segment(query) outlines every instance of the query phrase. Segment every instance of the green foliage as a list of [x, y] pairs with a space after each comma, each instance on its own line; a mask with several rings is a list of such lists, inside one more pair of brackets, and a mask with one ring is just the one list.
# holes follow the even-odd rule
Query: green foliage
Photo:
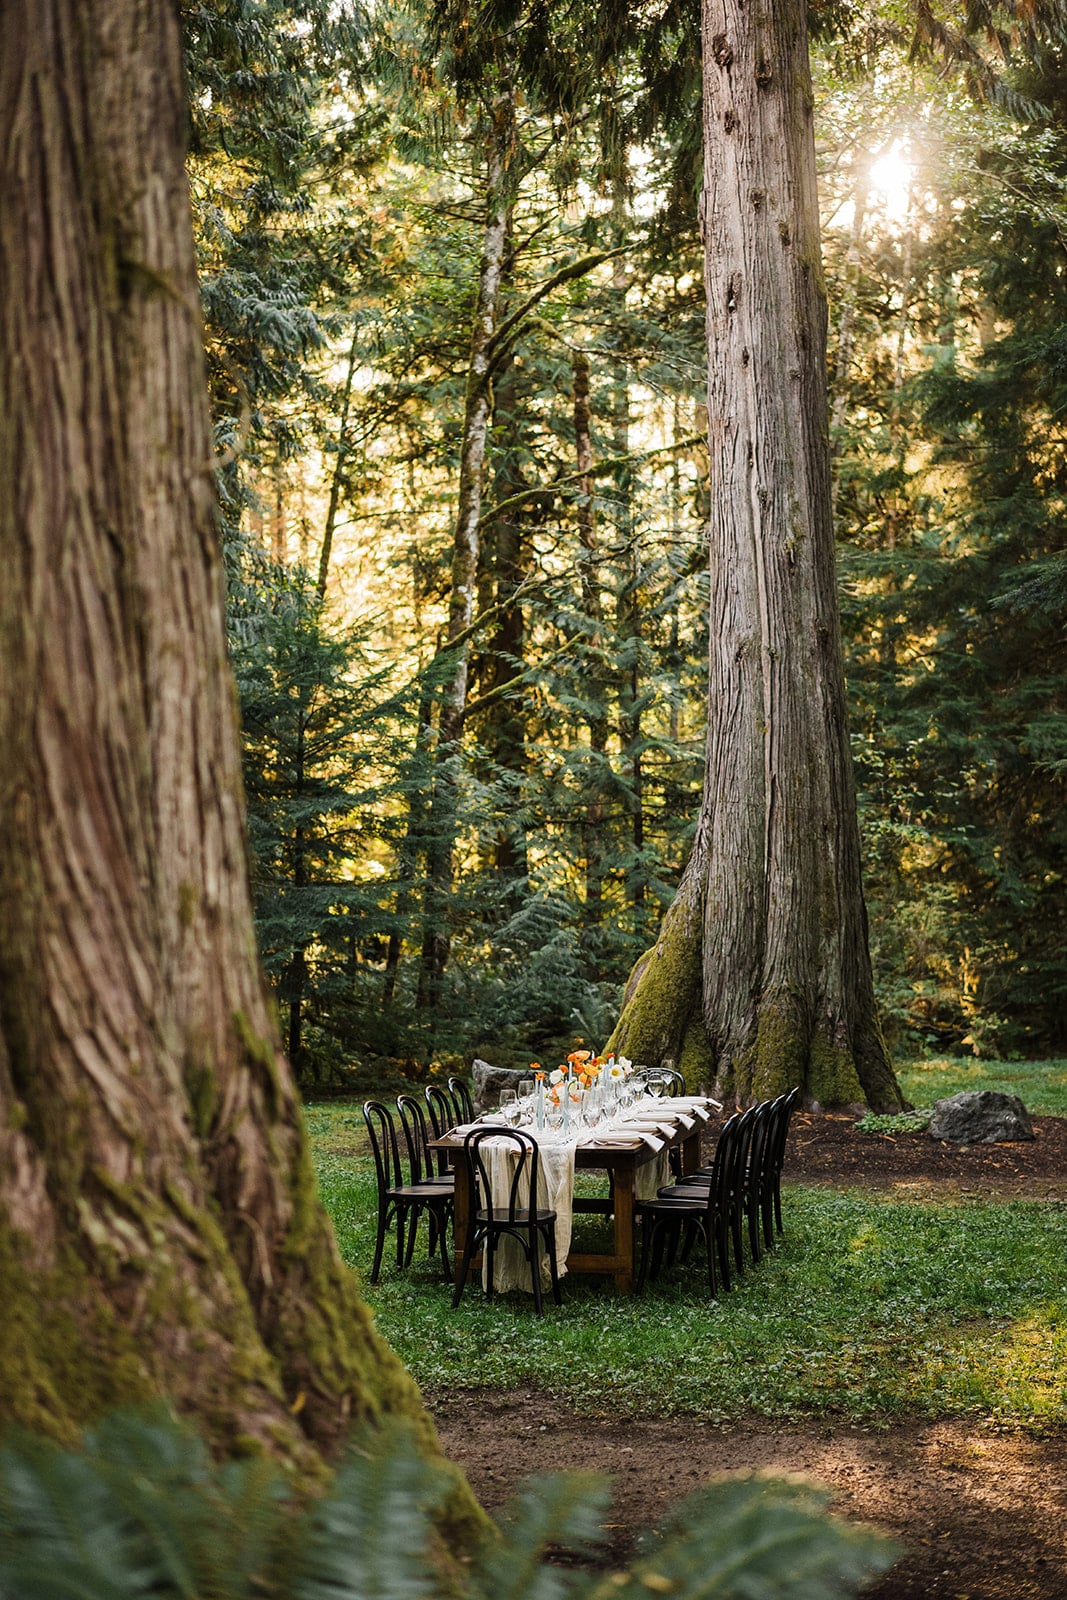
[[881, 1114], [869, 1112], [856, 1121], [855, 1127], [862, 1132], [886, 1135], [917, 1133], [924, 1131], [929, 1125], [931, 1113], [927, 1110], [915, 1110], [897, 1113]]
[[642, 1595], [667, 1585], [680, 1600], [701, 1596], [724, 1600], [842, 1600], [892, 1561], [895, 1548], [879, 1536], [825, 1515], [826, 1497], [812, 1489], [765, 1479], [723, 1483], [690, 1498], [630, 1574], [571, 1573], [549, 1563], [548, 1554], [594, 1555], [601, 1541], [607, 1489], [595, 1481], [555, 1476], [532, 1480], [468, 1570], [450, 1569], [435, 1548], [434, 1521], [443, 1512], [448, 1475], [419, 1457], [403, 1434], [361, 1437], [322, 1498], [302, 1507], [267, 1460], [215, 1465], [193, 1433], [165, 1416], [118, 1413], [87, 1436], [83, 1451], [64, 1450], [31, 1437], [11, 1439], [0, 1452], [0, 1593], [23, 1600], [205, 1600], [247, 1600], [270, 1593], [296, 1600], [461, 1600], [557, 1600], [560, 1596]]
[[1060, 418], [1067, 394], [1063, 356], [1067, 309], [1061, 270], [1067, 128], [1062, 47], [1040, 50], [1008, 72], [1018, 119], [939, 104], [931, 84], [906, 131], [917, 170], [912, 214], [858, 239], [840, 238], [853, 337], [848, 421], [839, 440], [839, 517], [843, 536], [844, 608], [875, 968], [890, 1029], [904, 1046], [971, 1050], [985, 1058], [1060, 1050], [1067, 1007], [1067, 893], [1062, 734], [1067, 675], [1062, 622], [1067, 519]]
[[371, 663], [367, 628], [331, 629], [309, 577], [302, 569], [262, 569], [259, 584], [231, 598], [231, 652], [241, 705], [245, 783], [257, 923], [263, 964], [288, 1014], [290, 1055], [299, 1076], [307, 1083], [328, 1082], [345, 1056], [344, 1013], [357, 988], [360, 947], [378, 919], [378, 900], [354, 865], [374, 863], [389, 832], [389, 744], [393, 740], [395, 771], [408, 712], [403, 699], [390, 691], [390, 670]]
[[[339, 669], [341, 681], [370, 680], [388, 663], [419, 714], [381, 712], [381, 747], [337, 786], [359, 798], [358, 812], [320, 813], [315, 828], [339, 847], [297, 891], [288, 868], [261, 875], [264, 955], [276, 981], [303, 947], [311, 986], [300, 1035], [305, 1067], [324, 1081], [396, 1063], [523, 1058], [570, 1034], [604, 1038], [626, 976], [672, 898], [693, 832], [701, 780], [708, 635], [703, 424], [704, 311], [695, 203], [700, 157], [698, 17], [691, 0], [673, 0], [654, 15], [581, 2], [559, 17], [536, 5], [420, 0], [370, 11], [303, 0], [232, 0], [183, 7], [191, 90], [191, 170], [218, 437], [230, 453], [220, 475], [235, 638], [298, 551], [345, 617], [375, 618], [375, 664]], [[846, 7], [816, 7], [837, 477], [844, 621], [876, 984], [887, 1032], [898, 1046], [971, 1050], [980, 1057], [1061, 1050], [1067, 1008], [1064, 747], [1064, 379], [1062, 54], [1028, 30], [1025, 59], [1012, 45], [993, 104], [977, 110], [906, 51], [899, 15], [883, 13], [850, 35]], [[522, 91], [508, 173], [513, 196], [495, 359], [452, 885], [430, 892], [433, 754], [449, 653], [442, 650], [467, 358], [485, 211], [485, 136], [495, 97], [508, 81]], [[911, 213], [897, 217], [872, 186], [871, 163], [898, 143], [915, 164]], [[432, 1007], [420, 993], [420, 952], [443, 919], [450, 960]], [[592, 480], [577, 469], [576, 381], [587, 365]], [[278, 655], [263, 715], [290, 716]], [[622, 244], [626, 255], [570, 278], [575, 260]], [[282, 1003], [304, 992], [298, 963]]]

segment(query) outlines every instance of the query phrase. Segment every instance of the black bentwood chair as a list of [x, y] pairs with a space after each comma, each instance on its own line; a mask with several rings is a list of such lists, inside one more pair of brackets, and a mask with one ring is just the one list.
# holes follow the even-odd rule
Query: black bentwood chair
[[[425, 1087], [424, 1096], [434, 1139], [439, 1138], [453, 1128], [468, 1120], [464, 1115], [461, 1107], [450, 1090], [438, 1083]], [[437, 1170], [440, 1175], [446, 1175], [450, 1170], [448, 1158], [442, 1150], [437, 1155]]]
[[776, 1126], [768, 1159], [768, 1172], [762, 1204], [765, 1237], [772, 1243], [774, 1238], [770, 1224], [770, 1213], [773, 1208], [774, 1223], [777, 1233], [781, 1234], [783, 1230], [781, 1203], [781, 1176], [789, 1127], [792, 1115], [801, 1097], [800, 1086], [795, 1086], [788, 1094], [781, 1098]]
[[379, 1101], [367, 1101], [362, 1108], [370, 1139], [376, 1172], [378, 1203], [377, 1226], [374, 1259], [369, 1282], [378, 1282], [386, 1232], [393, 1221], [396, 1226], [398, 1268], [411, 1265], [419, 1217], [425, 1209], [430, 1219], [429, 1251], [431, 1256], [439, 1245], [446, 1280], [451, 1277], [447, 1243], [447, 1225], [453, 1202], [454, 1188], [451, 1182], [433, 1178], [413, 1179], [412, 1173], [405, 1170], [401, 1157], [396, 1125], [388, 1108]]
[[436, 1136], [429, 1125], [426, 1105], [414, 1096], [403, 1094], [398, 1096], [397, 1101], [409, 1162], [410, 1181], [415, 1184], [454, 1189], [454, 1173], [444, 1152], [429, 1150], [429, 1139]]
[[735, 1262], [738, 1273], [744, 1270], [743, 1237], [747, 1223], [754, 1261], [759, 1259], [758, 1240], [754, 1238], [750, 1198], [755, 1194], [756, 1182], [753, 1164], [757, 1135], [762, 1139], [761, 1125], [765, 1120], [765, 1109], [770, 1103], [764, 1102], [738, 1115], [736, 1132], [728, 1172], [716, 1171], [718, 1150], [713, 1164], [683, 1178], [674, 1185], [659, 1191], [660, 1198], [686, 1197], [697, 1198], [706, 1193], [713, 1181], [723, 1185], [723, 1202], [728, 1226], [733, 1245]]
[[637, 1202], [635, 1209], [641, 1223], [641, 1252], [636, 1291], [642, 1292], [651, 1263], [651, 1277], [657, 1276], [662, 1261], [664, 1244], [670, 1239], [672, 1260], [679, 1234], [684, 1227], [688, 1234], [702, 1233], [704, 1237], [709, 1285], [712, 1299], [718, 1296], [720, 1274], [724, 1291], [730, 1288], [730, 1242], [733, 1195], [738, 1154], [738, 1134], [742, 1118], [736, 1113], [726, 1122], [719, 1135], [707, 1187], [684, 1188], [680, 1185], [663, 1190], [657, 1199]]
[[[554, 1303], [561, 1304], [555, 1241], [556, 1211], [536, 1208], [540, 1158], [535, 1140], [517, 1130], [493, 1126], [471, 1130], [465, 1137], [462, 1158], [467, 1166], [472, 1198], [472, 1213], [466, 1244], [453, 1296], [453, 1309], [458, 1307], [478, 1245], [485, 1250], [487, 1298], [493, 1295], [494, 1260], [498, 1241], [505, 1236], [512, 1238], [520, 1247], [530, 1267], [535, 1310], [538, 1317], [543, 1315], [540, 1263], [542, 1246], [548, 1255]], [[494, 1203], [488, 1157], [482, 1147], [490, 1140], [515, 1147], [506, 1203]], [[524, 1177], [528, 1177], [528, 1200], [523, 1205], [520, 1195]]]
[[[786, 1140], [792, 1112], [801, 1095], [798, 1087], [769, 1102], [763, 1102], [751, 1110], [750, 1146], [747, 1152], [741, 1151], [735, 1187], [739, 1203], [735, 1213], [739, 1222], [742, 1216], [747, 1222], [751, 1250], [754, 1262], [759, 1260], [763, 1250], [773, 1248], [776, 1230], [782, 1232], [780, 1181]], [[659, 1193], [706, 1192], [712, 1171], [710, 1164], [685, 1177], [670, 1189]]]
[[460, 1114], [456, 1121], [465, 1122], [473, 1122], [475, 1118], [475, 1111], [472, 1092], [469, 1085], [465, 1080], [455, 1077], [450, 1077], [447, 1081], [453, 1102]]

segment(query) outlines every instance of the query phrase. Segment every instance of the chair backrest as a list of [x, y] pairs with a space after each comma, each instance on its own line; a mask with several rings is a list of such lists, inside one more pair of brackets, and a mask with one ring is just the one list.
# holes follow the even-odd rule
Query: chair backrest
[[395, 1123], [389, 1108], [379, 1101], [368, 1101], [363, 1104], [363, 1114], [370, 1138], [375, 1165], [379, 1193], [384, 1194], [386, 1190], [403, 1183], [404, 1177]]
[[438, 1084], [432, 1084], [425, 1087], [424, 1093], [434, 1137], [439, 1137], [465, 1119], [459, 1112], [452, 1095], [446, 1088]]
[[[472, 1186], [479, 1197], [479, 1205], [491, 1223], [515, 1222], [517, 1213], [527, 1209], [536, 1210], [539, 1163], [538, 1147], [534, 1139], [517, 1130], [493, 1126], [474, 1129], [465, 1136], [463, 1153], [470, 1170]], [[515, 1154], [510, 1180], [506, 1205], [494, 1203], [488, 1154], [481, 1149], [488, 1141], [503, 1142], [515, 1146]], [[524, 1173], [529, 1177], [528, 1201], [523, 1200], [519, 1192]]]
[[738, 1131], [742, 1116], [735, 1112], [722, 1127], [716, 1144], [708, 1190], [708, 1207], [710, 1211], [722, 1210], [731, 1192], [736, 1169], [738, 1146]]
[[741, 1190], [745, 1185], [753, 1136], [755, 1131], [758, 1106], [751, 1106], [740, 1115], [736, 1137], [737, 1145], [733, 1178], [735, 1190]]
[[779, 1112], [777, 1131], [772, 1158], [775, 1171], [780, 1174], [784, 1158], [785, 1148], [791, 1117], [801, 1095], [799, 1084], [781, 1098], [782, 1103]]
[[472, 1091], [465, 1080], [451, 1076], [448, 1080], [448, 1087], [454, 1103], [458, 1108], [460, 1115], [458, 1120], [473, 1121], [475, 1115]]
[[403, 1094], [397, 1097], [397, 1105], [407, 1151], [411, 1181], [417, 1183], [427, 1176], [432, 1176], [434, 1171], [434, 1153], [426, 1149], [430, 1132], [428, 1128], [426, 1107], [415, 1096]]
[[776, 1109], [778, 1102], [766, 1100], [759, 1103], [754, 1110], [751, 1138], [747, 1166], [749, 1195], [758, 1194], [771, 1158], [776, 1132]]

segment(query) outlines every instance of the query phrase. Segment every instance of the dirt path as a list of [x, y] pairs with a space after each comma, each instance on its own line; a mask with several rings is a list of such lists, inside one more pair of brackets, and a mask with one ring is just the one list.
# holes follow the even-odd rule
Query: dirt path
[[610, 1544], [616, 1560], [627, 1557], [635, 1530], [656, 1525], [664, 1509], [719, 1473], [745, 1471], [801, 1474], [831, 1489], [837, 1512], [874, 1524], [903, 1542], [906, 1551], [894, 1569], [868, 1591], [873, 1600], [1067, 1600], [1067, 1434], [1040, 1441], [990, 1432], [961, 1423], [912, 1424], [881, 1433], [852, 1429], [778, 1427], [762, 1418], [728, 1430], [682, 1420], [617, 1422], [553, 1410], [529, 1390], [492, 1395], [427, 1396], [447, 1454], [461, 1463], [482, 1503], [492, 1511], [507, 1503], [516, 1481], [530, 1473], [573, 1469], [604, 1471], [615, 1481]]
[[[1067, 1600], [1067, 1428], [1039, 1440], [963, 1422], [915, 1422], [880, 1431], [824, 1426], [782, 1427], [760, 1417], [728, 1430], [684, 1419], [645, 1421], [570, 1414], [529, 1391], [426, 1396], [448, 1454], [462, 1464], [482, 1502], [493, 1511], [506, 1503], [516, 1482], [531, 1472], [577, 1469], [608, 1472], [615, 1484], [611, 1545], [614, 1559], [625, 1559], [637, 1530], [657, 1524], [664, 1510], [694, 1488], [723, 1472], [752, 1471], [803, 1474], [830, 1489], [838, 1512], [874, 1524], [903, 1542], [904, 1554], [893, 1570], [866, 1592], [872, 1600]], [[790, 1139], [785, 1175], [792, 1181], [898, 1188], [909, 1197], [945, 1193], [1020, 1196], [1062, 1205], [1067, 1198], [1067, 1120], [1036, 1119], [1034, 1144], [950, 1149], [919, 1135], [887, 1140], [858, 1135], [849, 1118], [798, 1118]]]

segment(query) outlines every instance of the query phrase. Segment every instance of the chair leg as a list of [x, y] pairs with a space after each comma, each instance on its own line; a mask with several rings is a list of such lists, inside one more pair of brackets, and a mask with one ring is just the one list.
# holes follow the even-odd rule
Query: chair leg
[[496, 1236], [490, 1226], [486, 1234], [484, 1243], [486, 1284], [486, 1299], [492, 1299], [494, 1292], [494, 1279]]
[[761, 1197], [760, 1206], [765, 1249], [771, 1249], [775, 1242], [775, 1236], [773, 1220], [773, 1195], [769, 1188]]
[[377, 1229], [374, 1258], [369, 1280], [373, 1284], [377, 1283], [379, 1276], [388, 1222], [388, 1211], [386, 1206], [379, 1206]]
[[408, 1235], [404, 1263], [405, 1267], [410, 1267], [413, 1258], [419, 1219], [423, 1208], [419, 1202], [415, 1202], [410, 1207], [408, 1214]]
[[434, 1207], [430, 1211], [431, 1218], [436, 1224], [437, 1235], [445, 1281], [451, 1281], [452, 1275], [451, 1265], [448, 1247], [448, 1213], [447, 1203], [440, 1208]]
[[730, 1268], [729, 1231], [727, 1220], [721, 1216], [716, 1219], [713, 1231], [715, 1231], [718, 1256], [724, 1290], [729, 1291], [731, 1284]]
[[677, 1246], [677, 1231], [675, 1226], [668, 1224], [662, 1216], [655, 1216], [651, 1244], [650, 1279], [654, 1281], [658, 1277], [663, 1265], [664, 1255], [666, 1251], [669, 1266], [673, 1264]]
[[747, 1207], [747, 1217], [751, 1255], [754, 1264], [759, 1262], [761, 1255], [758, 1220], [758, 1206], [754, 1198]]
[[710, 1293], [712, 1299], [718, 1299], [718, 1289], [715, 1263], [716, 1247], [715, 1232], [714, 1228], [706, 1227], [705, 1232], [706, 1256]]
[[635, 1293], [639, 1294], [643, 1292], [648, 1268], [651, 1236], [655, 1228], [655, 1219], [646, 1212], [642, 1217], [641, 1226], [641, 1246], [637, 1280], [635, 1286]]
[[554, 1224], [546, 1226], [545, 1233], [546, 1243], [548, 1251], [550, 1270], [550, 1277], [554, 1303], [558, 1306], [562, 1306], [562, 1301], [559, 1280], [555, 1233]]
[[733, 1241], [735, 1259], [738, 1275], [744, 1271], [744, 1258], [742, 1228], [742, 1213], [739, 1205], [735, 1203], [731, 1211], [731, 1230]]
[[477, 1245], [477, 1237], [476, 1230], [471, 1226], [464, 1251], [459, 1273], [456, 1281], [452, 1299], [452, 1309], [457, 1309], [470, 1272], [470, 1267]]
[[531, 1283], [534, 1301], [535, 1313], [538, 1317], [543, 1317], [543, 1302], [540, 1267], [539, 1230], [535, 1223], [530, 1223], [526, 1251], [531, 1273]]

